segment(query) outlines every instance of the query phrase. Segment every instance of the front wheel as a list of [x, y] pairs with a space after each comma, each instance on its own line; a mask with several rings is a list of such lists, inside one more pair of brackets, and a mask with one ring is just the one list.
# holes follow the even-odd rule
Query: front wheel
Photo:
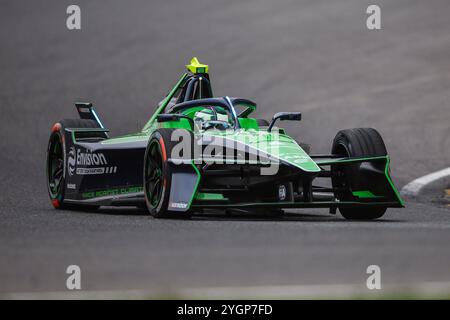
[[144, 184], [144, 193], [146, 205], [151, 215], [156, 218], [190, 218], [190, 212], [175, 212], [168, 209], [172, 179], [172, 170], [168, 160], [172, 150], [176, 142], [171, 140], [171, 135], [174, 129], [162, 128], [155, 131], [150, 137], [145, 154], [144, 161], [144, 171], [143, 176]]
[[[369, 128], [357, 128], [355, 129], [348, 129], [339, 131], [334, 139], [332, 147], [332, 154], [338, 155], [344, 157], [370, 157], [383, 156], [387, 155], [387, 151], [381, 135], [375, 129]], [[332, 183], [336, 198], [342, 201], [359, 201], [353, 194], [352, 191], [360, 189], [365, 189], [372, 184], [365, 176], [361, 175], [359, 168], [359, 164], [345, 166], [331, 166], [332, 176]], [[386, 207], [367, 207], [365, 208], [340, 208], [339, 210], [345, 219], [354, 220], [372, 220], [382, 217], [386, 211]]]

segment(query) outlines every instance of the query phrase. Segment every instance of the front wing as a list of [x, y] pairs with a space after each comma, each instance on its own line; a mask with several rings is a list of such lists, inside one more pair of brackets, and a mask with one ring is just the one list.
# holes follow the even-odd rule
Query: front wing
[[[403, 207], [404, 203], [389, 174], [389, 168], [390, 160], [388, 156], [357, 158], [347, 158], [330, 155], [312, 155], [311, 157], [322, 170], [313, 174], [303, 172], [297, 169], [284, 167], [279, 174], [273, 176], [258, 184], [241, 187], [237, 192], [238, 196], [232, 196], [231, 189], [223, 188], [207, 188], [202, 191], [202, 182], [191, 205], [192, 209], [209, 208], [215, 209], [228, 208], [238, 208], [245, 209], [270, 207], [271, 208], [329, 208], [334, 212], [337, 208], [352, 207]], [[331, 183], [331, 166], [349, 166], [358, 167], [358, 174], [365, 178], [366, 184], [352, 186], [352, 201], [342, 201], [336, 198]], [[268, 196], [262, 198], [261, 194], [267, 194], [267, 190], [271, 190]], [[317, 185], [324, 181], [325, 185]]]

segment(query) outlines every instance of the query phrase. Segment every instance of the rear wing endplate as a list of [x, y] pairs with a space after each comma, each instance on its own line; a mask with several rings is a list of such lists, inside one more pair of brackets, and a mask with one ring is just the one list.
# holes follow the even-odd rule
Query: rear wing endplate
[[96, 113], [92, 103], [88, 102], [76, 102], [75, 105], [81, 119], [93, 120], [94, 121], [98, 124], [100, 128], [104, 129], [105, 128]]

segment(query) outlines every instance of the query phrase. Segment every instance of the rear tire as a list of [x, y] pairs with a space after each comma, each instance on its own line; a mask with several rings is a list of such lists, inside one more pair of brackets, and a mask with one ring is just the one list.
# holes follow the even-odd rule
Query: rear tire
[[[346, 157], [370, 157], [383, 156], [387, 155], [387, 151], [381, 135], [374, 128], [357, 128], [353, 129], [348, 129], [339, 131], [334, 139], [332, 147], [332, 154], [335, 154]], [[341, 201], [356, 201], [359, 200], [352, 195], [352, 186], [365, 186], [370, 185], [370, 181], [366, 181], [359, 173], [359, 166], [356, 164], [347, 166], [345, 168], [337, 166], [332, 166], [332, 184], [335, 191], [335, 197]], [[382, 217], [386, 211], [386, 207], [370, 207], [366, 208], [338, 208], [345, 219], [354, 220], [372, 220]]]
[[99, 207], [91, 206], [69, 204], [64, 203], [66, 181], [66, 146], [64, 133], [66, 128], [96, 128], [99, 126], [95, 121], [83, 119], [63, 119], [53, 125], [48, 145], [46, 166], [47, 186], [50, 199], [52, 204], [55, 209], [85, 209], [92, 210]]

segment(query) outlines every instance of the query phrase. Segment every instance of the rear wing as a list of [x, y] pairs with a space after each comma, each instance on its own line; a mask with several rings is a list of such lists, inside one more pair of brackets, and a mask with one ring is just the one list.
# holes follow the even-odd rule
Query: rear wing
[[86, 120], [92, 120], [97, 124], [97, 128], [65, 128], [66, 133], [73, 143], [80, 142], [95, 142], [99, 140], [107, 139], [109, 130], [105, 128], [96, 113], [92, 103], [88, 102], [75, 102], [75, 106], [81, 119]]
[[80, 118], [83, 119], [92, 120], [96, 122], [100, 128], [104, 129], [105, 128], [96, 113], [92, 103], [88, 102], [76, 102], [75, 105], [79, 114]]

